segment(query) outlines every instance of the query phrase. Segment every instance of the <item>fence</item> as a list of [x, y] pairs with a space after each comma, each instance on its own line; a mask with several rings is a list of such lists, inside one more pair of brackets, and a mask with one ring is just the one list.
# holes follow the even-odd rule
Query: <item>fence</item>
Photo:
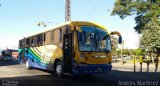
[[[132, 56], [132, 61], [134, 65], [133, 68], [134, 72], [136, 72], [136, 62], [138, 62], [140, 65], [140, 72], [142, 72], [142, 68], [143, 66], [141, 65], [146, 64], [147, 64], [147, 68], [146, 71], [149, 72], [149, 68], [151, 61], [150, 57], [148, 56], [147, 55], [146, 62], [147, 63], [143, 63], [144, 61], [143, 57], [141, 55], [137, 61], [136, 57], [135, 55], [133, 58]], [[157, 58], [155, 60], [155, 64], [154, 62], [155, 66], [155, 72], [157, 72], [158, 68], [158, 64], [159, 62]]]

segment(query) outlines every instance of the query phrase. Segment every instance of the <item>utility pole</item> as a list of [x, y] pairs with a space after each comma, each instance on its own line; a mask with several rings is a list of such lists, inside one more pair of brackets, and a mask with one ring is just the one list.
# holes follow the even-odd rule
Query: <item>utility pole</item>
[[71, 15], [70, 4], [70, 0], [66, 0], [65, 13], [65, 21], [70, 21], [71, 19]]

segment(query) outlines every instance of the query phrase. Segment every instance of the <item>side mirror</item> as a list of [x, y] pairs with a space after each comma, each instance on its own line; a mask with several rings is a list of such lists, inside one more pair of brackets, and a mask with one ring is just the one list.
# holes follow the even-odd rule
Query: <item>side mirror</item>
[[119, 36], [119, 42], [118, 40], [119, 44], [122, 44], [122, 38], [123, 37]]
[[102, 40], [106, 40], [109, 35], [105, 35], [107, 36], [104, 36]]

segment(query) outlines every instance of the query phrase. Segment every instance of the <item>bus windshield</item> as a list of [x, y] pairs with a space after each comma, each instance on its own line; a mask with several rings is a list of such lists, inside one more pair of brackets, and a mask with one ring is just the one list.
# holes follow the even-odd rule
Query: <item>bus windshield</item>
[[81, 32], [77, 31], [78, 36], [79, 50], [82, 51], [90, 51], [103, 52], [107, 52], [105, 51], [111, 52], [111, 41], [109, 35], [104, 41], [103, 38], [107, 35], [108, 35], [106, 31], [101, 29], [102, 28], [90, 26], [81, 26]]

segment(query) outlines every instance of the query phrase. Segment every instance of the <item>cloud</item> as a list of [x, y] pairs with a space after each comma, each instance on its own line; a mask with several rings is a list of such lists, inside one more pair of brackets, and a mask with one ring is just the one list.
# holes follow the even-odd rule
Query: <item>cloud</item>
[[133, 49], [139, 48], [138, 47], [138, 40], [139, 42], [138, 38], [139, 40], [139, 35], [134, 32], [125, 32], [125, 31], [121, 33], [124, 41], [124, 48]]

